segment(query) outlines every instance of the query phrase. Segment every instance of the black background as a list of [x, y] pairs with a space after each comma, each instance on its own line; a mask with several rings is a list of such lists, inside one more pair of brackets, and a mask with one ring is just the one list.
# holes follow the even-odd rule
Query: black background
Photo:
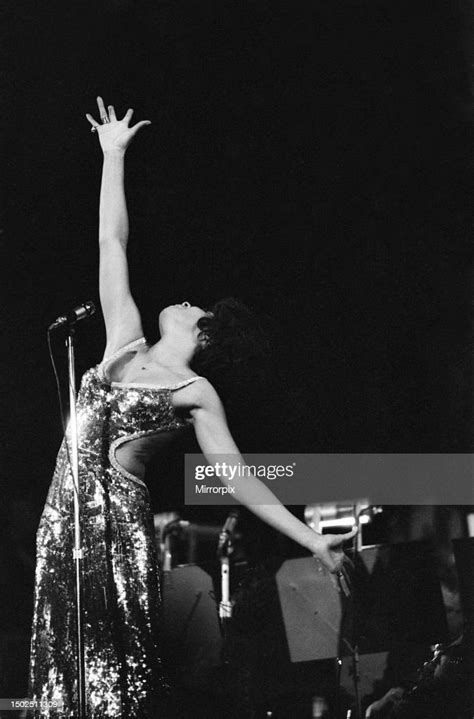
[[[1, 619], [5, 631], [28, 633], [31, 616], [34, 537], [61, 435], [54, 383], [46, 346], [46, 328], [56, 316], [87, 299], [97, 300], [97, 223], [101, 154], [83, 114], [95, 111], [97, 93], [121, 113], [134, 106], [136, 119], [149, 118], [153, 124], [140, 132], [127, 156], [127, 185], [132, 228], [130, 249], [133, 289], [151, 339], [156, 339], [157, 314], [163, 305], [186, 300], [205, 305], [222, 296], [235, 295], [276, 322], [280, 341], [275, 368], [280, 401], [250, 395], [246, 415], [236, 431], [242, 449], [294, 451], [468, 451], [471, 447], [471, 344], [473, 112], [470, 88], [470, 22], [467, 2], [256, 1], [83, 1], [42, 3], [8, 0], [2, 8], [2, 168], [3, 309], [3, 533], [2, 575], [8, 600]], [[99, 318], [78, 328], [78, 373], [100, 359], [105, 335]], [[65, 353], [58, 339], [55, 346], [59, 360]]]

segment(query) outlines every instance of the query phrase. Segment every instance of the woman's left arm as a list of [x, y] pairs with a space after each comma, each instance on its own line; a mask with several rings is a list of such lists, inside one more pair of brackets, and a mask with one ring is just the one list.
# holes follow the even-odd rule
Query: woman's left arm
[[[343, 543], [355, 536], [357, 529], [343, 534], [318, 534], [286, 509], [266, 485], [253, 475], [246, 475], [245, 482], [233, 483], [235, 489], [232, 496], [249, 509], [258, 517], [316, 555], [331, 572], [338, 572], [341, 568], [344, 560]], [[207, 460], [212, 460], [212, 455], [231, 455], [236, 464], [244, 465], [245, 462], [229, 430], [221, 401], [212, 386], [206, 381], [193, 384], [198, 393], [197, 400], [191, 410], [197, 441]], [[226, 477], [220, 477], [222, 482], [227, 483]]]

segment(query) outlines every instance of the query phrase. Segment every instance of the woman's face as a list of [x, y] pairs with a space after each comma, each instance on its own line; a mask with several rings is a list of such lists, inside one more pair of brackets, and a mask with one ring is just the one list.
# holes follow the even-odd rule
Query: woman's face
[[197, 323], [201, 318], [212, 314], [197, 306], [192, 306], [188, 301], [178, 304], [170, 305], [162, 310], [159, 316], [159, 326], [161, 334], [175, 330], [181, 330], [198, 331]]

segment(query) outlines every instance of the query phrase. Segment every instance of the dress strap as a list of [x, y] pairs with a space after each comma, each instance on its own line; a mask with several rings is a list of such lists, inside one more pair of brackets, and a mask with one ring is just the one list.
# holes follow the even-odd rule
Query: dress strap
[[167, 388], [173, 391], [184, 387], [189, 385], [198, 380], [205, 379], [204, 377], [200, 376], [194, 376], [178, 383], [170, 386]]
[[116, 388], [133, 389], [165, 390], [170, 391], [178, 390], [200, 379], [206, 379], [202, 376], [195, 376], [171, 385], [161, 385], [152, 383], [132, 382], [122, 382], [112, 381], [111, 386]]
[[98, 367], [99, 373], [102, 379], [106, 380], [106, 366], [117, 359], [124, 354], [146, 343], [146, 337], [142, 337], [128, 343], [114, 352], [110, 355], [104, 358]]

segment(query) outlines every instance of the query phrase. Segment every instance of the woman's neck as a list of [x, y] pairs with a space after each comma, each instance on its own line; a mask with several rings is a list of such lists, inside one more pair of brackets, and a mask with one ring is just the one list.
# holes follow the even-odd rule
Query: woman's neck
[[164, 336], [147, 351], [147, 358], [153, 362], [165, 368], [176, 371], [183, 370], [189, 370], [191, 361], [196, 349], [195, 341], [190, 341], [189, 337]]

